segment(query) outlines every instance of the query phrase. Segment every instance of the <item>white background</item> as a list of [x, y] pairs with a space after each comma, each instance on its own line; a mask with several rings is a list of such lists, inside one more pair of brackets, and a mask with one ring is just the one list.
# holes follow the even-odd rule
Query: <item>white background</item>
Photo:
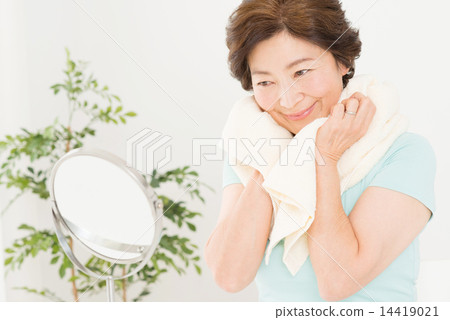
[[[226, 61], [225, 28], [228, 17], [240, 1], [80, 1], [60, 0], [22, 1], [0, 1], [0, 136], [18, 133], [20, 128], [36, 129], [51, 124], [55, 116], [64, 122], [67, 117], [67, 104], [64, 95], [54, 96], [49, 87], [62, 79], [65, 60], [64, 46], [69, 47], [73, 58], [90, 61], [90, 69], [101, 84], [107, 84], [112, 92], [120, 96], [126, 108], [136, 111], [140, 115], [125, 126], [98, 126], [97, 138], [89, 140], [88, 145], [102, 148], [126, 158], [126, 139], [146, 127], [171, 136], [173, 159], [164, 170], [191, 164], [192, 160], [191, 138], [218, 138], [232, 104], [239, 98], [247, 94], [229, 74]], [[436, 201], [437, 208], [434, 219], [420, 236], [421, 252], [427, 284], [450, 288], [448, 272], [435, 272], [444, 265], [439, 260], [450, 259], [450, 221], [448, 200], [449, 156], [446, 130], [450, 116], [450, 104], [448, 99], [450, 64], [448, 60], [450, 52], [447, 40], [450, 23], [447, 15], [449, 6], [447, 1], [395, 1], [379, 0], [367, 11], [374, 1], [343, 1], [349, 19], [359, 30], [364, 49], [356, 64], [356, 73], [371, 73], [397, 84], [401, 97], [401, 111], [410, 118], [410, 131], [421, 134], [430, 140], [437, 156]], [[174, 270], [162, 276], [147, 300], [154, 301], [257, 301], [257, 291], [254, 283], [237, 294], [226, 293], [215, 284], [205, 262], [200, 260], [204, 275], [198, 276], [192, 267], [185, 276], [179, 276]], [[57, 270], [48, 266], [49, 257], [43, 256], [26, 262], [20, 272], [10, 273], [5, 281], [0, 276], [0, 300], [15, 301], [37, 301], [41, 298], [11, 288], [17, 286], [27, 286], [39, 289], [47, 287], [65, 299], [71, 299], [69, 284], [58, 279]], [[203, 189], [206, 205], [196, 202], [188, 202], [190, 209], [205, 214], [196, 220], [198, 232], [181, 231], [202, 249], [217, 220], [221, 198], [222, 162], [207, 162], [196, 168], [202, 181], [217, 189], [216, 194]], [[39, 227], [51, 228], [49, 205], [28, 194], [10, 208], [2, 219], [0, 244], [3, 248], [22, 235], [16, 227], [24, 221]], [[14, 193], [0, 189], [0, 208], [4, 207]], [[170, 198], [177, 198], [183, 190], [168, 189]], [[441, 289], [436, 295], [450, 300], [448, 289]]]

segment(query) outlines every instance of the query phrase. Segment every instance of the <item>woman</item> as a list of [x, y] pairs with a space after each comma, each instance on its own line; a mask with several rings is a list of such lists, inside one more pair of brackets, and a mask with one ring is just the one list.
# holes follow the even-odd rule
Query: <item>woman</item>
[[416, 301], [415, 283], [419, 269], [419, 250], [418, 237], [435, 211], [434, 197], [435, 155], [428, 141], [422, 136], [409, 132], [400, 135], [382, 158], [360, 182], [343, 193], [341, 198], [337, 163], [343, 153], [365, 134], [377, 109], [371, 100], [359, 92], [338, 104], [340, 94], [355, 73], [354, 62], [359, 56], [361, 48], [358, 31], [350, 28], [339, 2], [332, 0], [267, 0], [263, 1], [251, 0], [242, 3], [231, 16], [227, 30], [227, 45], [229, 49], [229, 63], [232, 75], [240, 81], [244, 90], [253, 91], [256, 102], [262, 111], [267, 111], [278, 124], [295, 134], [315, 119], [330, 116], [316, 134], [316, 146], [327, 165], [316, 167], [316, 210], [314, 222], [307, 231], [309, 256], [297, 274], [293, 277], [282, 262], [283, 241], [279, 242], [272, 252], [268, 266], [263, 261], [269, 236], [273, 209], [270, 197], [262, 187], [263, 177], [256, 169], [245, 187], [225, 161], [222, 204], [217, 225], [205, 245], [205, 258], [218, 285], [228, 292], [239, 292], [256, 279], [260, 301]]

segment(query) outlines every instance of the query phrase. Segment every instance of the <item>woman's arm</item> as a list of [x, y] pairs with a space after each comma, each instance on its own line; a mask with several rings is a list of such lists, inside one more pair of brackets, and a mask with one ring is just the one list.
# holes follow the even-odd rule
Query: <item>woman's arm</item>
[[[334, 106], [333, 113], [324, 125], [320, 127], [316, 139], [316, 156], [324, 158], [325, 165], [316, 165], [316, 209], [315, 218], [311, 226], [307, 231], [310, 256], [311, 262], [317, 277], [320, 294], [325, 300], [336, 301], [344, 299], [361, 290], [371, 297], [364, 287], [390, 265], [412, 242], [419, 234], [426, 224], [430, 216], [430, 211], [422, 202], [404, 193], [377, 186], [369, 186], [362, 194], [347, 217], [342, 206], [337, 163], [342, 153], [365, 133], [375, 112], [375, 107], [368, 97], [356, 92], [351, 98], [344, 101], [347, 110], [357, 111], [357, 116], [344, 115], [344, 104]], [[419, 169], [421, 160], [416, 151], [414, 159], [406, 158], [401, 161], [418, 162]], [[392, 175], [399, 171], [395, 166]]]
[[262, 187], [263, 177], [259, 171], [255, 171], [245, 188], [240, 184], [234, 184], [224, 188], [222, 206], [218, 223], [206, 244], [204, 250], [206, 263], [212, 271], [216, 283], [225, 290], [229, 292], [237, 292], [243, 289], [252, 282], [262, 261], [269, 234], [273, 208], [270, 196]]
[[411, 243], [419, 234], [426, 224], [430, 216], [430, 210], [418, 200], [403, 193], [380, 187], [371, 186], [366, 189], [358, 200], [348, 217], [344, 212], [341, 201], [339, 180], [337, 168], [335, 164], [316, 167], [317, 185], [317, 203], [315, 219], [308, 231], [308, 243], [311, 261], [318, 280], [320, 294], [327, 301], [338, 301], [346, 298], [359, 291], [390, 265]]

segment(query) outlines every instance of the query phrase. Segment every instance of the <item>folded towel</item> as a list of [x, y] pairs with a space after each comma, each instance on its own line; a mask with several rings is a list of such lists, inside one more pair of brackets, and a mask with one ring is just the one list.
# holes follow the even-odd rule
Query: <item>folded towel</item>
[[[277, 124], [269, 114], [261, 110], [252, 96], [244, 97], [235, 103], [229, 115], [222, 133], [222, 147], [228, 156], [227, 160], [245, 186], [254, 168], [260, 171], [264, 178], [263, 186], [271, 197], [274, 210], [265, 263], [268, 264], [272, 249], [284, 238], [284, 246], [283, 261], [292, 275], [295, 275], [309, 255], [306, 232], [314, 220], [316, 205], [316, 178], [315, 141], [317, 130], [328, 119], [325, 117], [316, 119], [307, 125], [294, 136], [286, 129]], [[399, 135], [407, 130], [409, 122], [406, 117], [398, 113], [399, 103], [396, 88], [391, 84], [385, 82], [381, 83], [372, 75], [358, 75], [351, 79], [341, 94], [339, 102], [349, 97], [357, 91], [369, 97], [376, 106], [376, 112], [366, 134], [343, 153], [337, 164], [340, 181], [341, 194], [361, 180], [381, 158]], [[320, 165], [320, 158], [316, 160]]]

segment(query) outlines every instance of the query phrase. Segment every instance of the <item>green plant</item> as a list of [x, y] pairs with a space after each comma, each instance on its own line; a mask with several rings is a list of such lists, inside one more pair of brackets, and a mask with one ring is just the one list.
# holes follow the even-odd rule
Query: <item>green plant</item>
[[[85, 77], [86, 61], [72, 61], [68, 48], [66, 51], [66, 65], [64, 82], [50, 86], [55, 95], [64, 92], [68, 101], [68, 119], [65, 125], [57, 119], [50, 125], [41, 130], [34, 132], [24, 129], [14, 136], [8, 134], [0, 144], [0, 155], [5, 157], [0, 168], [0, 184], [18, 191], [4, 209], [2, 214], [27, 191], [46, 201], [49, 197], [47, 183], [52, 165], [63, 155], [72, 149], [82, 147], [86, 138], [96, 134], [94, 124], [101, 123], [126, 124], [127, 118], [135, 117], [136, 113], [124, 110], [119, 97], [110, 93], [107, 86], [101, 87], [93, 76]], [[39, 253], [46, 252], [50, 255], [50, 264], [59, 266], [59, 277], [71, 282], [73, 298], [76, 302], [79, 298], [79, 294], [93, 294], [101, 290], [106, 285], [104, 281], [95, 282], [93, 278], [76, 270], [60, 247], [55, 233], [51, 230], [38, 230], [34, 227], [24, 223], [18, 227], [25, 233], [23, 237], [15, 240], [11, 247], [5, 249], [7, 257], [4, 262], [7, 272], [19, 269], [26, 259], [36, 257]], [[150, 293], [150, 285], [156, 281], [162, 273], [167, 272], [167, 267], [174, 268], [180, 275], [186, 272], [184, 268], [194, 265], [198, 274], [201, 274], [201, 268], [197, 263], [200, 258], [196, 253], [198, 247], [187, 238], [167, 234], [167, 228], [163, 228], [163, 232], [160, 242], [148, 264], [136, 274], [124, 280], [117, 280], [115, 284], [117, 289], [121, 290], [123, 300], [127, 301], [127, 289], [131, 285], [140, 283], [143, 287], [139, 294], [130, 300], [138, 301]], [[143, 175], [147, 182], [155, 191], [166, 183], [175, 183], [181, 188], [188, 189], [191, 199], [197, 198], [204, 203], [204, 199], [200, 194], [199, 186], [203, 185], [215, 191], [204, 183], [198, 182], [198, 173], [186, 166], [160, 173], [153, 169], [152, 175]], [[174, 201], [163, 195], [157, 195], [164, 203], [164, 217], [181, 228], [185, 226], [192, 231], [197, 231], [192, 219], [202, 213], [189, 210], [183, 201]], [[109, 269], [110, 274], [118, 267], [125, 273], [134, 269], [136, 264], [128, 266], [115, 265], [92, 256], [85, 265], [92, 270], [103, 272]], [[38, 290], [26, 287], [18, 288], [57, 301], [63, 301], [48, 289]], [[86, 120], [81, 128], [73, 128], [72, 120], [75, 113], [83, 113]]]

